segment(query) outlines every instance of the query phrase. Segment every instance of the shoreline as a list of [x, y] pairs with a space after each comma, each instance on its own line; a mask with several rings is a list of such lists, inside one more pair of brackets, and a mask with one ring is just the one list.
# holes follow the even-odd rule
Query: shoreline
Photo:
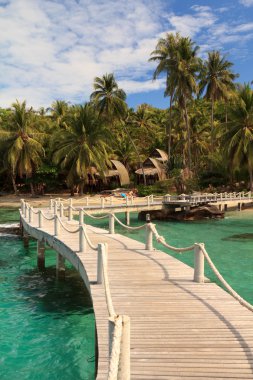
[[[61, 193], [57, 194], [48, 194], [40, 196], [33, 197], [29, 194], [22, 195], [16, 196], [14, 194], [4, 195], [0, 196], [0, 208], [9, 208], [18, 209], [21, 204], [21, 198], [29, 202], [35, 207], [44, 207], [48, 205], [51, 198], [61, 198], [66, 200], [70, 198], [78, 202], [79, 199], [83, 198], [88, 195], [78, 196], [71, 197], [69, 193]], [[253, 212], [253, 205], [247, 206], [241, 209], [241, 211], [237, 209], [235, 205], [231, 205], [231, 209], [230, 206], [227, 211], [229, 212], [233, 211], [248, 212]], [[101, 194], [96, 194], [88, 196], [94, 199], [97, 199], [99, 203], [101, 198]]]

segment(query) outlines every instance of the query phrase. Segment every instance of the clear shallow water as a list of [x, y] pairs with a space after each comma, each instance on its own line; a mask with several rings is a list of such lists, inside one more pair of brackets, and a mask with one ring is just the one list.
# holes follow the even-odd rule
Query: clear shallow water
[[[162, 222], [156, 221], [155, 223], [159, 234], [165, 237], [168, 243], [177, 247], [182, 247], [190, 245], [195, 242], [203, 242], [211, 258], [221, 273], [230, 285], [244, 298], [249, 302], [253, 304], [253, 211], [246, 211], [242, 212], [227, 212], [225, 219], [217, 220], [209, 220], [189, 222], [178, 222], [172, 221]], [[166, 252], [193, 267], [194, 258], [192, 252], [181, 254], [174, 253], [161, 246], [160, 244], [154, 243], [155, 247]], [[115, 223], [116, 231], [140, 241], [145, 242], [145, 232], [141, 230], [128, 232], [122, 227]], [[205, 274], [210, 280], [219, 283], [207, 263], [205, 266]], [[131, 214], [131, 226], [143, 224], [137, 220], [137, 214]], [[96, 225], [108, 229], [108, 223], [103, 221], [96, 221]], [[124, 214], [120, 214], [120, 218], [124, 223]], [[86, 222], [89, 223], [88, 217]], [[94, 221], [90, 224], [94, 225]]]
[[[78, 273], [69, 264], [66, 273], [66, 278], [63, 282], [57, 280], [55, 274], [55, 254], [52, 250], [46, 249], [46, 271], [42, 273], [36, 270], [36, 242], [31, 240], [28, 249], [23, 248], [22, 239], [1, 235], [0, 240], [0, 374], [0, 380], [73, 380], [95, 380], [95, 324], [92, 306], [88, 294]], [[17, 221], [18, 211], [0, 209], [0, 224]]]

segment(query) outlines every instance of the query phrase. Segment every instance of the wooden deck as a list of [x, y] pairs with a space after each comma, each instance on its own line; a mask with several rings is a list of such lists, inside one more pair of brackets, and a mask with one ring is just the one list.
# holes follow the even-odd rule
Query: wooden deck
[[[161, 251], [144, 251], [144, 244], [118, 234], [110, 235], [104, 230], [88, 226], [87, 231], [92, 243], [107, 242], [109, 246], [109, 277], [113, 303], [117, 313], [128, 315], [131, 320], [131, 379], [153, 380], [168, 379], [210, 380], [217, 379], [253, 379], [253, 314], [243, 307], [228, 294], [214, 283], [200, 284], [193, 282], [193, 269]], [[103, 380], [107, 379], [108, 363], [108, 317], [103, 285], [96, 285], [97, 255], [88, 248], [86, 253], [78, 253], [77, 236], [66, 232], [58, 237], [53, 237], [53, 222], [44, 222], [44, 227], [38, 230], [36, 217], [32, 223], [24, 222], [24, 228], [35, 238], [43, 237], [51, 246], [64, 254], [63, 246], [69, 249], [68, 257], [81, 272], [80, 263], [84, 266], [88, 276], [97, 324], [99, 358], [97, 379]]]

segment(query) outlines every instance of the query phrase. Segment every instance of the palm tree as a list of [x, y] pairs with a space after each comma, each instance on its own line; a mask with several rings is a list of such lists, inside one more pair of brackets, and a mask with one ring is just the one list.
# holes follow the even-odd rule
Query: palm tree
[[223, 146], [226, 147], [226, 152], [232, 164], [232, 170], [239, 169], [245, 165], [248, 169], [250, 181], [250, 190], [253, 191], [253, 92], [248, 83], [244, 85], [239, 87], [238, 94], [238, 99], [236, 103], [229, 108], [229, 120], [226, 126], [225, 123], [225, 131], [222, 136]]
[[[26, 176], [26, 178], [31, 178], [36, 168], [40, 166], [42, 157], [44, 156], [44, 149], [42, 143], [47, 136], [46, 134], [40, 131], [40, 120], [36, 114], [34, 113], [32, 109], [27, 110], [25, 101], [21, 103], [17, 101], [12, 105], [13, 109], [8, 120], [8, 123], [0, 130], [1, 148], [4, 159], [4, 163], [10, 172], [11, 173], [12, 183], [16, 195], [17, 193], [17, 189], [15, 181], [17, 174], [21, 177]], [[31, 191], [33, 195], [34, 193], [33, 185], [31, 181]]]
[[170, 160], [171, 150], [171, 140], [172, 118], [172, 108], [176, 86], [176, 80], [175, 71], [177, 59], [176, 58], [177, 46], [179, 42], [181, 37], [178, 33], [175, 35], [171, 33], [167, 33], [165, 38], [160, 38], [156, 46], [156, 49], [151, 53], [152, 57], [148, 61], [158, 61], [158, 65], [155, 70], [153, 77], [155, 80], [160, 74], [165, 73], [166, 75], [166, 87], [164, 95], [170, 97], [170, 103], [169, 107], [170, 113], [169, 124], [166, 128], [168, 156]]
[[109, 145], [110, 137], [110, 133], [94, 108], [91, 104], [88, 103], [83, 106], [76, 106], [72, 108], [72, 113], [73, 115], [70, 122], [66, 127], [66, 129], [57, 131], [53, 138], [52, 144], [53, 160], [55, 164], [60, 164], [61, 168], [68, 170], [67, 182], [72, 188], [76, 181], [81, 181], [80, 192], [82, 196], [85, 182], [87, 179], [89, 174], [92, 175], [92, 167], [95, 167], [102, 175], [110, 164], [108, 156], [110, 149]]
[[53, 120], [55, 120], [57, 125], [61, 128], [63, 129], [66, 128], [67, 119], [69, 111], [69, 105], [66, 101], [62, 100], [57, 100], [53, 102], [51, 107], [45, 111], [50, 110], [52, 115]]
[[199, 47], [195, 45], [193, 41], [188, 37], [181, 37], [177, 46], [176, 58], [175, 71], [175, 82], [176, 84], [174, 97], [178, 102], [183, 111], [183, 116], [187, 133], [188, 155], [188, 165], [189, 173], [191, 173], [192, 166], [191, 161], [191, 140], [190, 129], [187, 106], [188, 102], [192, 99], [193, 95], [198, 93], [198, 85], [197, 83], [198, 73], [200, 69], [201, 62], [197, 55]]
[[144, 169], [141, 160], [140, 155], [136, 146], [127, 128], [127, 124], [131, 122], [130, 119], [129, 113], [127, 112], [126, 97], [124, 90], [119, 88], [113, 74], [106, 74], [101, 77], [103, 78], [96, 77], [94, 81], [94, 89], [95, 91], [91, 94], [90, 98], [93, 103], [101, 116], [104, 117], [106, 121], [111, 123], [119, 121], [132, 144], [134, 148], [139, 159], [139, 162], [142, 169], [144, 182], [146, 186], [146, 181]]
[[126, 98], [126, 94], [123, 89], [120, 89], [112, 73], [101, 76], [103, 78], [95, 77], [93, 86], [95, 91], [90, 96], [91, 100], [96, 106], [99, 111], [99, 113], [111, 121], [116, 118], [119, 119], [123, 118], [126, 113], [127, 107], [125, 102]]
[[233, 81], [237, 76], [230, 69], [234, 64], [226, 60], [226, 56], [221, 56], [220, 51], [213, 51], [208, 53], [208, 59], [204, 63], [201, 74], [202, 78], [200, 82], [200, 91], [202, 92], [206, 90], [205, 98], [209, 99], [211, 103], [211, 151], [213, 154], [214, 148], [214, 105], [217, 100], [223, 99], [228, 100], [231, 95], [231, 91], [234, 90], [234, 86]]

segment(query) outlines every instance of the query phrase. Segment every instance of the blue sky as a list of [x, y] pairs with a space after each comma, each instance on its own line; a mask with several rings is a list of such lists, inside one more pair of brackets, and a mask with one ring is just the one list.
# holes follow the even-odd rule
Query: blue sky
[[21, 101], [26, 99], [28, 104], [35, 107], [48, 106], [56, 99], [63, 99], [72, 103], [81, 103], [88, 100], [91, 92], [94, 77], [113, 72], [122, 88], [127, 92], [129, 105], [135, 107], [143, 102], [164, 108], [168, 106], [168, 99], [163, 97], [164, 81], [163, 77], [152, 82], [152, 74], [155, 66], [148, 59], [158, 40], [167, 32], [179, 32], [183, 35], [191, 37], [200, 47], [200, 56], [205, 57], [208, 50], [219, 49], [234, 63], [234, 71], [239, 74], [241, 82], [253, 80], [253, 0], [208, 0], [204, 1], [176, 0], [7, 0], [0, 0], [0, 66], [0, 106], [9, 106], [17, 99]]

